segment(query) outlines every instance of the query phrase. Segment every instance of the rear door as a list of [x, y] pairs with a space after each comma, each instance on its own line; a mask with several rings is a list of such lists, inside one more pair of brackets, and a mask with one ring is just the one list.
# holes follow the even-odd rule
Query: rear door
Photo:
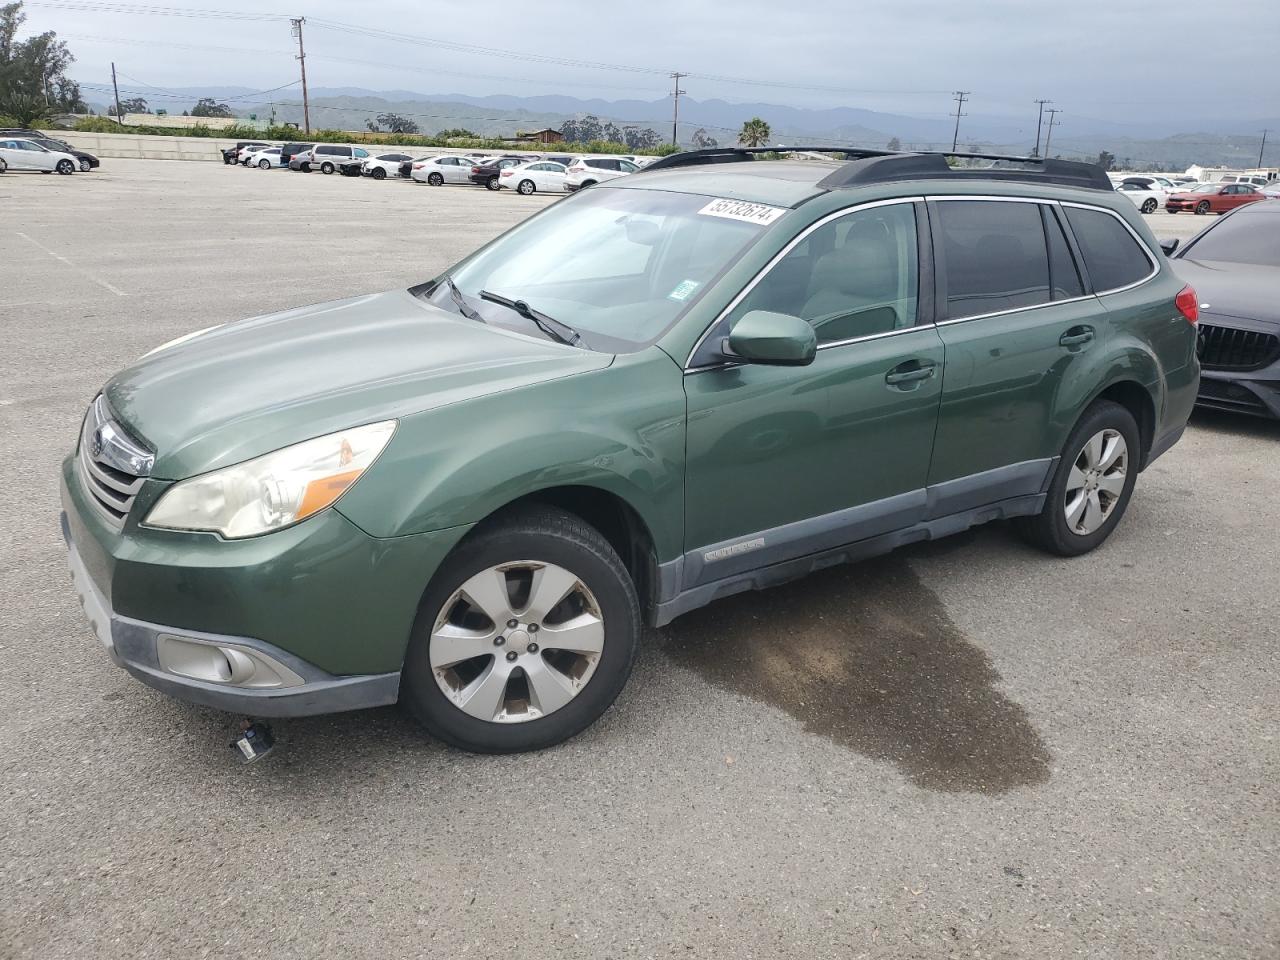
[[[801, 233], [756, 281], [743, 291], [694, 352], [687, 377], [686, 552], [683, 587], [688, 588], [911, 526], [925, 514], [927, 475], [941, 389], [942, 343], [933, 324], [928, 244], [921, 244], [923, 205], [904, 200], [867, 205], [829, 217]], [[804, 318], [813, 325], [820, 345], [810, 366], [727, 365], [717, 360], [713, 347], [743, 315], [754, 310], [770, 310]]]
[[1095, 298], [1087, 295], [1056, 204], [1027, 198], [931, 198], [929, 205], [938, 278], [939, 331], [946, 350], [941, 406], [929, 480], [932, 516], [943, 516], [1011, 498], [1038, 494], [1096, 376], [1092, 369], [1093, 357], [1101, 352], [1107, 326], [1096, 319], [1101, 310]]

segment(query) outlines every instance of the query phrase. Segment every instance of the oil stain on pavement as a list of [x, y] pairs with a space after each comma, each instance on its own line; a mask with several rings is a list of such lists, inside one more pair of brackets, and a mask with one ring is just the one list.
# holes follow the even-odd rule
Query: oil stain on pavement
[[919, 579], [904, 559], [893, 556], [852, 566], [839, 566], [770, 590], [736, 595], [675, 620], [662, 634], [665, 654], [718, 686], [783, 709], [814, 732], [865, 755], [894, 762], [915, 784], [931, 790], [995, 793], [1048, 781], [1050, 752], [1023, 709], [996, 689], [1000, 679], [987, 656], [959, 631], [936, 596]]

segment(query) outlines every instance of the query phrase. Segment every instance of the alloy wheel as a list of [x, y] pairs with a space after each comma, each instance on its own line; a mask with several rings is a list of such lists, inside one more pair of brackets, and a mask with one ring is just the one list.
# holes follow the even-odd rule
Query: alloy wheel
[[529, 180], [522, 180], [518, 187], [518, 192], [523, 195], [530, 195], [535, 192], [535, 184]]
[[477, 719], [497, 723], [522, 723], [552, 714], [575, 698], [592, 679], [604, 648], [605, 627], [600, 605], [577, 574], [554, 564], [535, 561], [517, 561], [489, 567], [468, 578], [448, 599], [436, 616], [429, 644], [429, 661], [436, 684], [453, 705]]
[[79, 167], [81, 172], [89, 172], [91, 168], [90, 160], [86, 159], [79, 159]]
[[1107, 521], [1124, 492], [1129, 464], [1127, 443], [1118, 430], [1107, 428], [1093, 435], [1078, 454], [1068, 476], [1065, 491], [1064, 510], [1068, 528], [1077, 535], [1086, 536], [1095, 532]]
[[1209, 201], [1202, 201], [1195, 207], [1195, 213], [1203, 215], [1208, 213], [1211, 208]]

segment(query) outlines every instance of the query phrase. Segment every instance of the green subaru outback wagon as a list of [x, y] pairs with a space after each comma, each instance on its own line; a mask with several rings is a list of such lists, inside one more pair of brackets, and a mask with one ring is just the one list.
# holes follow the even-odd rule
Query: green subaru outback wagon
[[1179, 439], [1197, 394], [1196, 297], [1174, 275], [1138, 212], [1095, 166], [1050, 160], [953, 169], [940, 155], [848, 153], [846, 162], [763, 158], [748, 149], [686, 153], [555, 203], [423, 285], [268, 315], [201, 332], [159, 348], [110, 380], [92, 402], [62, 474], [63, 528], [76, 590], [109, 657], [143, 682], [176, 697], [252, 716], [304, 715], [404, 702], [432, 734], [465, 750], [497, 752], [543, 748], [578, 733], [606, 710], [626, 683], [643, 630], [720, 598], [998, 519], [1012, 518], [1032, 541], [1061, 556], [1097, 548], [1120, 522], [1140, 471]]

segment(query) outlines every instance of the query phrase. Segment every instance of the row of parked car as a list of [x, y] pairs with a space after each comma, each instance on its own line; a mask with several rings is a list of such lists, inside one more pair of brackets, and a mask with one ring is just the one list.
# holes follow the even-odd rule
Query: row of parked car
[[1242, 180], [1224, 180], [1204, 183], [1185, 177], [1171, 178], [1158, 175], [1129, 175], [1114, 180], [1115, 190], [1133, 201], [1143, 214], [1152, 214], [1162, 209], [1171, 214], [1188, 211], [1197, 214], [1224, 213], [1243, 205], [1265, 199], [1280, 197], [1280, 181], [1258, 177], [1246, 182]]
[[89, 172], [101, 164], [97, 157], [73, 147], [64, 141], [46, 136], [43, 132], [22, 128], [0, 128], [0, 174], [9, 171], [33, 171], [70, 175], [76, 172]]
[[365, 176], [381, 180], [390, 177], [409, 179], [435, 186], [447, 184], [477, 184], [492, 190], [509, 189], [521, 194], [573, 192], [584, 187], [633, 173], [656, 158], [633, 155], [582, 155], [563, 153], [518, 153], [494, 155], [481, 152], [414, 157], [398, 151], [379, 152], [355, 145], [292, 143], [278, 145], [245, 141], [223, 151], [223, 162], [266, 170], [282, 167], [301, 172], [339, 173], [346, 176]]

